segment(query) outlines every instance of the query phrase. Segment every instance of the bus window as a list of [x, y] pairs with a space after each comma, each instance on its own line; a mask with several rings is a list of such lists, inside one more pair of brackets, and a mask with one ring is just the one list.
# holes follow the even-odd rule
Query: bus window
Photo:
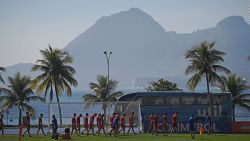
[[218, 104], [217, 105], [221, 104], [225, 104], [227, 101], [227, 96], [219, 95], [215, 96], [213, 96], [213, 100], [214, 104]]
[[175, 96], [170, 96], [172, 97], [168, 97], [168, 104], [171, 105], [178, 105], [179, 103], [179, 97]]
[[182, 96], [181, 99], [181, 104], [188, 105], [196, 104], [195, 103], [195, 97], [193, 96]]
[[208, 100], [208, 96], [206, 95], [202, 95], [204, 96], [197, 96], [197, 100], [198, 104], [209, 104]]

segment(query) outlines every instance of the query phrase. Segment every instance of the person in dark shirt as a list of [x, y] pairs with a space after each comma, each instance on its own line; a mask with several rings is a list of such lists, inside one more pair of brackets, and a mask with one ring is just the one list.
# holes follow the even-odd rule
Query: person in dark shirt
[[38, 125], [37, 136], [40, 130], [41, 130], [44, 136], [45, 136], [45, 134], [43, 128], [43, 121], [42, 123], [43, 114], [40, 114], [40, 116], [38, 120]]
[[211, 117], [207, 111], [206, 115], [205, 120], [208, 125], [208, 130], [207, 134], [209, 135], [213, 133], [212, 121]]
[[3, 137], [4, 135], [4, 128], [3, 119], [3, 115], [1, 115], [0, 118], [0, 132], [1, 130]]
[[57, 125], [57, 120], [55, 116], [56, 115], [52, 115], [52, 125], [53, 133], [52, 131], [53, 136], [55, 134], [57, 134], [58, 124]]
[[189, 126], [190, 134], [192, 139], [195, 139], [195, 127], [194, 126], [195, 120], [193, 115], [191, 115], [188, 120], [189, 122]]

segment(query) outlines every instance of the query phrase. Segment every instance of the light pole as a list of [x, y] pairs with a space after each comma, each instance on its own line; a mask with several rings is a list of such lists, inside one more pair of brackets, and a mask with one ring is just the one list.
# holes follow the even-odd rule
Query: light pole
[[107, 60], [108, 73], [107, 78], [108, 83], [109, 81], [109, 69], [110, 57], [112, 53], [112, 51], [104, 51], [105, 56]]
[[[110, 57], [112, 53], [112, 51], [104, 51], [105, 56], [107, 61], [107, 70], [108, 68], [107, 77], [107, 83], [106, 81], [107, 85], [106, 83], [105, 93], [107, 94], [108, 92], [109, 78], [109, 71]], [[110, 96], [108, 96], [108, 118], [109, 120], [110, 110]], [[106, 126], [106, 132], [108, 130], [108, 126]], [[108, 124], [108, 121], [107, 122]]]

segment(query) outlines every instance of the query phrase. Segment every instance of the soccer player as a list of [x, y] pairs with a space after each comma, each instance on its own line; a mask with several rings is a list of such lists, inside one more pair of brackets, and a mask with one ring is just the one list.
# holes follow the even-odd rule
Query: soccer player
[[126, 114], [124, 112], [123, 114], [120, 118], [121, 125], [120, 123], [121, 127], [121, 130], [119, 132], [123, 131], [123, 135], [125, 135], [125, 129], [126, 127], [125, 122], [125, 118]]
[[0, 118], [0, 132], [1, 130], [3, 137], [4, 135], [4, 128], [3, 119], [3, 115], [1, 115]]
[[101, 123], [101, 113], [99, 113], [96, 119], [97, 126], [98, 130], [96, 132], [99, 136], [100, 132], [101, 126], [100, 127]]
[[57, 120], [55, 116], [56, 115], [52, 115], [52, 127], [53, 131], [52, 136], [56, 134], [57, 134], [58, 124], [57, 125]]
[[172, 135], [174, 131], [176, 134], [178, 130], [177, 125], [177, 112], [175, 112], [172, 116], [172, 124], [171, 133]]
[[90, 116], [89, 128], [89, 130], [88, 133], [91, 129], [93, 135], [95, 135], [94, 130], [94, 120], [97, 115], [96, 113]]
[[100, 128], [99, 135], [102, 129], [104, 131], [102, 132], [106, 135], [104, 127], [104, 122], [105, 124], [104, 119], [104, 114], [102, 114], [100, 118]]
[[133, 111], [129, 117], [129, 128], [127, 133], [128, 135], [130, 131], [132, 128], [132, 131], [135, 135], [136, 133], [134, 131], [134, 113]]
[[194, 126], [195, 120], [192, 114], [190, 118], [189, 116], [188, 122], [189, 120], [189, 128], [192, 140], [193, 139], [195, 139], [195, 127]]
[[110, 117], [109, 122], [110, 120], [111, 129], [109, 133], [108, 132], [109, 136], [113, 131], [113, 126], [112, 126], [114, 118], [116, 117], [116, 113], [114, 112]]
[[84, 131], [83, 129], [82, 134], [83, 134], [85, 130], [87, 132], [87, 136], [89, 134], [89, 130], [87, 129], [89, 129], [88, 118], [88, 113], [86, 113], [84, 119]]
[[153, 117], [153, 127], [152, 136], [155, 132], [156, 135], [158, 135], [158, 116], [156, 112]]
[[43, 114], [40, 114], [40, 116], [38, 120], [38, 125], [37, 136], [40, 130], [40, 128], [42, 132], [45, 137], [45, 134], [43, 128], [42, 117], [43, 119]]
[[119, 124], [119, 116], [117, 113], [116, 115], [113, 119], [112, 124], [112, 128], [110, 132], [109, 133], [110, 137], [112, 134], [112, 133], [116, 136], [118, 133], [117, 128], [119, 131], [119, 126], [118, 128]]
[[152, 113], [149, 117], [149, 123], [150, 121], [149, 126], [150, 124], [148, 132], [149, 133], [152, 131], [153, 127], [154, 120], [153, 122], [154, 119], [153, 118], [154, 113]]
[[76, 122], [76, 113], [74, 113], [72, 119], [72, 125], [71, 136], [75, 130], [76, 134], [77, 133]]
[[209, 135], [213, 133], [212, 122], [211, 116], [210, 116], [208, 112], [207, 111], [205, 120], [208, 125], [208, 130], [207, 134]]
[[77, 133], [79, 133], [80, 135], [81, 131], [81, 126], [80, 122], [82, 115], [83, 114], [79, 114], [79, 115], [76, 119], [76, 123]]
[[30, 131], [30, 116], [29, 112], [26, 112], [26, 130], [23, 134], [23, 138], [24, 136], [28, 131], [29, 138], [30, 136], [31, 138]]
[[163, 133], [165, 136], [168, 132], [168, 118], [167, 113], [164, 113], [162, 118], [163, 120]]

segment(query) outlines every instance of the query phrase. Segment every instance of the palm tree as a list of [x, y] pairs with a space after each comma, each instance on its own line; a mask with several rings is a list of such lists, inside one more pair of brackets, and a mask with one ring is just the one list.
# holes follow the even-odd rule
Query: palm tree
[[72, 93], [71, 86], [77, 87], [77, 82], [75, 78], [74, 80], [74, 75], [76, 72], [74, 68], [68, 65], [72, 63], [73, 61], [72, 57], [71, 57], [67, 51], [59, 49], [52, 49], [50, 45], [49, 48], [48, 48], [44, 50], [40, 50], [41, 56], [42, 54], [43, 59], [39, 60], [37, 60], [37, 64], [35, 64], [32, 68], [33, 71], [38, 71], [38, 70], [42, 72], [42, 74], [38, 75], [32, 82], [32, 86], [33, 88], [37, 88], [37, 92], [41, 94], [44, 90], [44, 97], [46, 97], [48, 92], [50, 93], [49, 98], [50, 96], [50, 102], [53, 100], [54, 90], [58, 106], [59, 113], [60, 119], [60, 125], [62, 125], [62, 116], [60, 102], [59, 97], [64, 90], [66, 90], [67, 95], [71, 97]]
[[[199, 83], [201, 82], [202, 78], [206, 78], [207, 94], [208, 92], [209, 103], [211, 111], [212, 111], [213, 104], [212, 95], [210, 92], [209, 85], [212, 84], [219, 83], [223, 83], [222, 79], [221, 78], [217, 73], [218, 72], [223, 72], [227, 74], [231, 73], [230, 72], [227, 68], [220, 65], [217, 63], [224, 62], [224, 60], [222, 56], [226, 54], [216, 49], [215, 48], [215, 42], [211, 42], [205, 41], [197, 45], [192, 49], [187, 51], [185, 55], [186, 60], [187, 59], [192, 63], [186, 68], [185, 75], [192, 74], [191, 78], [189, 79], [187, 83], [190, 89], [194, 90], [198, 84]], [[213, 112], [211, 112], [212, 116]]]
[[220, 83], [222, 84], [217, 86], [224, 92], [230, 92], [232, 96], [233, 100], [232, 101], [232, 107], [233, 121], [235, 121], [235, 106], [237, 105], [247, 109], [248, 110], [250, 110], [250, 100], [249, 98], [250, 94], [242, 94], [242, 92], [250, 88], [247, 83], [247, 82], [244, 78], [240, 77], [237, 77], [236, 74], [232, 74], [227, 77], [223, 76], [222, 75], [222, 79], [224, 83]]
[[[109, 79], [108, 81], [108, 77], [102, 75], [98, 75], [97, 78], [97, 83], [92, 83], [94, 82], [89, 83], [89, 85], [90, 89], [95, 93], [93, 94], [87, 94], [82, 97], [84, 101], [93, 102], [102, 102], [117, 101], [120, 96], [124, 94], [120, 91], [114, 92], [114, 91], [118, 84], [119, 83], [115, 80]], [[104, 115], [106, 115], [106, 111], [107, 105], [105, 104], [103, 104], [102, 108], [104, 112]]]
[[27, 76], [21, 76], [20, 73], [18, 73], [13, 77], [8, 77], [8, 80], [9, 84], [7, 87], [9, 88], [2, 88], [2, 92], [3, 94], [4, 95], [0, 96], [0, 101], [2, 104], [2, 108], [0, 113], [2, 113], [6, 111], [11, 108], [16, 107], [19, 109], [19, 125], [21, 125], [22, 110], [23, 111], [27, 111], [31, 113], [34, 113], [35, 111], [28, 103], [28, 102], [33, 101], [38, 101], [45, 102], [45, 99], [38, 96], [35, 96], [32, 90], [30, 85], [31, 83], [31, 79]]
[[[0, 75], [0, 82], [1, 80], [4, 84], [5, 83], [1, 75], [1, 72]], [[5, 71], [5, 68], [4, 67], [0, 67], [0, 71]]]

